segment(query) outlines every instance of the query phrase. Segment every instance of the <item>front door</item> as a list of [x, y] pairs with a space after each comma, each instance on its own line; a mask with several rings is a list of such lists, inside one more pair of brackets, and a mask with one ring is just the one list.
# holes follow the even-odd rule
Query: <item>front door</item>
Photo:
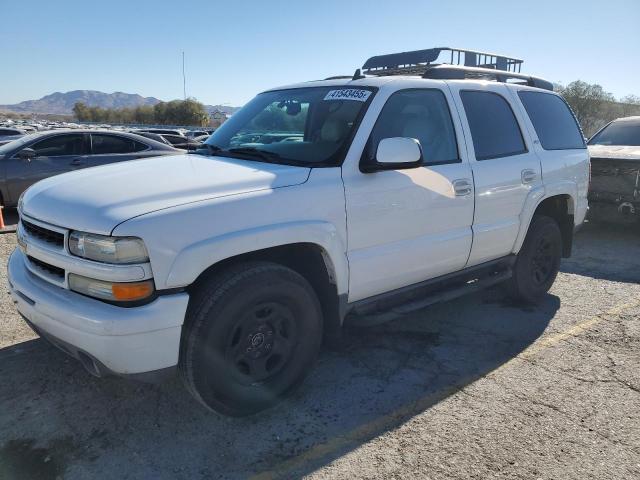
[[412, 169], [363, 173], [356, 167], [344, 164], [343, 175], [345, 189], [348, 232], [348, 257], [350, 272], [349, 302], [355, 301], [441, 275], [462, 269], [467, 261], [472, 241], [471, 229], [474, 204], [472, 173], [466, 158], [466, 152], [458, 118], [451, 115], [451, 97], [449, 92], [436, 88], [417, 88], [397, 91], [389, 96], [373, 128], [364, 150], [363, 161], [374, 156], [380, 139], [392, 137], [409, 137], [419, 140], [423, 151], [424, 166]]

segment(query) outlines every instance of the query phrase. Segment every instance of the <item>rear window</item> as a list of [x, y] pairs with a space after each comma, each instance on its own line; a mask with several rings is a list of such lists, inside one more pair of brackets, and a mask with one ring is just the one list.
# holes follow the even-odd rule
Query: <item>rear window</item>
[[533, 125], [539, 140], [543, 149], [548, 150], [580, 149], [586, 148], [583, 137], [576, 120], [569, 108], [563, 99], [555, 95], [541, 92], [521, 91], [518, 94]]
[[526, 149], [522, 135], [513, 111], [507, 101], [500, 95], [492, 92], [476, 91], [461, 91], [461, 97], [471, 132], [476, 158], [478, 160], [486, 160], [525, 153]]
[[611, 123], [594, 136], [589, 142], [590, 145], [605, 145], [628, 146], [640, 146], [640, 121], [630, 121], [615, 121]]

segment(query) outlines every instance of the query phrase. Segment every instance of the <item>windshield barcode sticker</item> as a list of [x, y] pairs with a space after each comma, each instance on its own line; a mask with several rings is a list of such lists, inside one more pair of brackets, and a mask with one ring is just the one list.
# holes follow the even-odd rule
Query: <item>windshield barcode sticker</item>
[[367, 90], [357, 89], [342, 89], [338, 90], [330, 90], [324, 98], [324, 100], [352, 100], [364, 102], [370, 97], [371, 91]]

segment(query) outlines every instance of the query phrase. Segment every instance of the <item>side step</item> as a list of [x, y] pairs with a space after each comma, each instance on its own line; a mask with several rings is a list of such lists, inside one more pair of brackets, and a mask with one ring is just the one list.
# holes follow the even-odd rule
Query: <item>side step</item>
[[447, 301], [485, 289], [508, 280], [512, 275], [512, 267], [516, 257], [508, 257], [497, 262], [493, 262], [429, 281], [393, 292], [359, 302], [351, 306], [345, 324], [356, 326], [373, 326], [397, 319], [409, 313], [417, 311], [434, 304]]

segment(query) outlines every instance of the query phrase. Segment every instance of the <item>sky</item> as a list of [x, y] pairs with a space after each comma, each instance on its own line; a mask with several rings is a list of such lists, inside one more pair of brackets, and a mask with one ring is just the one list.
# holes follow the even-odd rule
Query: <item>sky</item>
[[39, 0], [0, 0], [0, 105], [38, 98], [57, 91], [84, 89], [108, 92], [120, 91], [167, 100], [183, 97], [182, 55], [185, 51], [187, 95], [207, 104], [241, 105], [266, 88], [341, 74], [352, 74], [369, 56], [441, 46], [458, 47], [510, 55], [524, 60], [522, 71], [565, 84], [577, 79], [599, 84], [618, 98], [629, 94], [640, 95], [640, 0], [539, 0], [534, 2], [491, 0], [474, 1], [448, 0], [282, 1], [221, 1], [107, 0], [96, 1]]

